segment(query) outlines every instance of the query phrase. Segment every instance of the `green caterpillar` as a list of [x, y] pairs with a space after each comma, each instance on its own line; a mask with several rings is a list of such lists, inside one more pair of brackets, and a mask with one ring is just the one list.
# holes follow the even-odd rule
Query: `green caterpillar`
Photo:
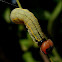
[[11, 18], [11, 20], [17, 24], [20, 24], [22, 22], [24, 22], [25, 26], [26, 24], [26, 28], [27, 28], [29, 33], [33, 40], [34, 41], [38, 41], [39, 43], [42, 39], [46, 38], [44, 34], [41, 29], [37, 19], [34, 15], [33, 13], [26, 9], [18, 8], [14, 8], [16, 9], [12, 10], [10, 18]]
[[[51, 50], [52, 52], [53, 47], [53, 43], [49, 38], [48, 40], [42, 31], [39, 24], [37, 19], [34, 15], [33, 13], [26, 9], [20, 8], [14, 8], [16, 9], [12, 10], [10, 17], [13, 22], [17, 24], [21, 24], [21, 22], [25, 22], [23, 23], [26, 25], [26, 29], [27, 28], [29, 33], [33, 40], [34, 41], [36, 41], [40, 47], [40, 51], [41, 51], [46, 54], [48, 54]], [[17, 1], [19, 5], [19, 7], [21, 7], [18, 0]]]

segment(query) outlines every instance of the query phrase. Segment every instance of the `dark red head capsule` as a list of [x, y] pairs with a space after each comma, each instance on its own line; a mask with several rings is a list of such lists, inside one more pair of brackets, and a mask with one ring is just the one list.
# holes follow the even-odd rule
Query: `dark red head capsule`
[[41, 51], [45, 53], [46, 54], [50, 53], [52, 51], [53, 47], [53, 42], [49, 39], [45, 41], [44, 41], [40, 47], [41, 47]]

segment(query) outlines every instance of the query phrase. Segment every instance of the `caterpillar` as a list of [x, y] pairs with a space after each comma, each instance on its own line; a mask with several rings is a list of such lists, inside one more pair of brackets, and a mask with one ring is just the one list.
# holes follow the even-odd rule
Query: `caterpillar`
[[27, 9], [19, 8], [14, 8], [16, 9], [12, 10], [10, 17], [13, 22], [17, 24], [21, 24], [22, 21], [26, 26], [26, 28], [27, 28], [30, 35], [33, 40], [34, 41], [39, 43], [37, 44], [41, 47], [41, 51], [42, 51], [46, 54], [50, 53], [48, 52], [52, 50], [53, 46], [53, 42], [49, 39], [47, 41], [47, 39], [43, 32], [42, 31], [38, 22], [38, 20], [34, 15], [34, 14]]
[[28, 31], [32, 37], [34, 41], [38, 41], [38, 42], [42, 40], [44, 37], [45, 39], [45, 36], [41, 29], [37, 19], [34, 15], [34, 14], [30, 12], [30, 11], [26, 9], [17, 8], [15, 9], [11, 12], [11, 16], [10, 16], [12, 21], [16, 23], [17, 24], [21, 24], [19, 23], [24, 22], [24, 25], [25, 23], [27, 30], [28, 28]]

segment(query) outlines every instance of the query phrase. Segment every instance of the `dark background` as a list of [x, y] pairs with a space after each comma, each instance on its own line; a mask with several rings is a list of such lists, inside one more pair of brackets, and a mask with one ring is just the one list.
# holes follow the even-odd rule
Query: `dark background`
[[[10, 1], [12, 0], [4, 0], [7, 2], [12, 3], [10, 4], [6, 4], [8, 3], [2, 2], [0, 0], [0, 56], [1, 62], [23, 62], [22, 55], [24, 53], [21, 49], [18, 40], [19, 42], [19, 37], [17, 35], [18, 27], [19, 26], [11, 22], [10, 24], [7, 23], [2, 16], [3, 13], [8, 6], [11, 10], [15, 8], [16, 8], [17, 4], [11, 5], [12, 4], [14, 4]], [[62, 57], [62, 12], [60, 12], [60, 14], [58, 16], [55, 20], [53, 26], [53, 30], [52, 28], [53, 34], [52, 32], [53, 36], [50, 36], [47, 31], [47, 27], [48, 21], [44, 18], [43, 13], [45, 10], [49, 11], [51, 14], [52, 12], [58, 3], [58, 0], [41, 0], [43, 1], [39, 0], [21, 0], [20, 2], [23, 8], [26, 8], [33, 12], [36, 17], [38, 18], [40, 26], [41, 26], [43, 31], [48, 37], [52, 39], [57, 50], [61, 57]], [[39, 14], [41, 9], [42, 15], [41, 16], [43, 17], [39, 18], [40, 17], [35, 15], [39, 12]], [[34, 51], [33, 49], [33, 53], [35, 53]], [[36, 56], [35, 60], [37, 58]], [[32, 55], [34, 56], [35, 54]], [[35, 12], [36, 10], [36, 14]]]

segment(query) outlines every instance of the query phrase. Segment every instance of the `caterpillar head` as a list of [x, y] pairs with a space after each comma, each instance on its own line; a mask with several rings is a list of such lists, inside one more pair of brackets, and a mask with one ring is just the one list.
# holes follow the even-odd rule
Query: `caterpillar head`
[[44, 54], [48, 54], [51, 53], [51, 52], [53, 48], [53, 42], [49, 39], [45, 41], [44, 41], [41, 46], [41, 50]]

